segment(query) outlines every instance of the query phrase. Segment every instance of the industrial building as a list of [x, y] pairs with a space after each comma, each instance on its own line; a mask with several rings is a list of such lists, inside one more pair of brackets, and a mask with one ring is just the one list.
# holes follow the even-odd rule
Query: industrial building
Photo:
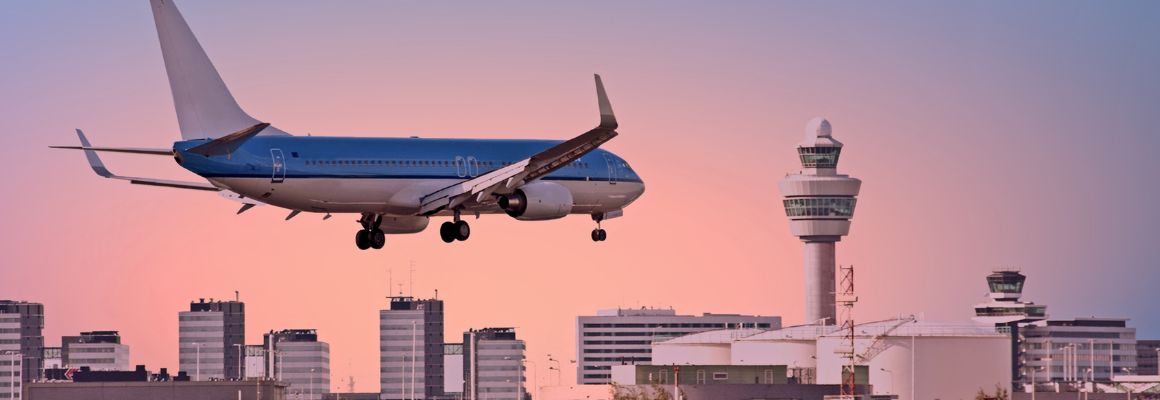
[[818, 117], [807, 123], [805, 139], [796, 146], [802, 168], [799, 172], [788, 174], [779, 184], [786, 214], [790, 222], [791, 233], [805, 242], [805, 321], [838, 324], [834, 294], [836, 291], [836, 243], [849, 233], [850, 221], [854, 214], [856, 197], [860, 190], [861, 180], [838, 174], [836, 169], [843, 144], [832, 137], [832, 126], [826, 119]]
[[613, 365], [630, 364], [652, 365], [652, 343], [657, 340], [664, 340], [689, 334], [718, 329], [755, 328], [762, 329], [776, 329], [781, 327], [781, 318], [777, 316], [751, 316], [732, 314], [677, 315], [675, 310], [650, 308], [632, 309], [618, 308], [598, 311], [595, 316], [579, 316], [576, 323], [577, 361], [577, 384], [606, 384], [611, 382], [611, 369]]
[[476, 330], [469, 330], [463, 334], [464, 340], [463, 346], [464, 356], [464, 393], [468, 399], [522, 399], [527, 392], [524, 383], [526, 379], [524, 375], [525, 343], [517, 338], [515, 328], [485, 328]]
[[[969, 323], [940, 323], [905, 317], [856, 325], [853, 334], [856, 359], [855, 379], [859, 386], [870, 385], [874, 395], [895, 395], [899, 400], [944, 398], [973, 398], [979, 388], [1006, 387], [1009, 381], [1010, 337], [992, 328]], [[774, 330], [742, 329], [709, 331], [676, 338], [653, 344], [654, 364], [676, 365], [694, 370], [691, 384], [709, 384], [716, 378], [727, 383], [733, 379], [727, 367], [746, 367], [739, 370], [747, 384], [756, 384], [839, 385], [842, 380], [842, 367], [848, 360], [838, 350], [844, 344], [848, 334], [831, 325], [806, 325]], [[614, 372], [626, 367], [613, 367]]]
[[126, 370], [130, 368], [130, 348], [122, 342], [118, 331], [92, 331], [90, 332], [82, 332], [78, 335], [72, 336], [63, 336], [61, 340], [61, 359], [64, 366], [68, 368], [79, 368], [86, 367], [92, 370], [107, 370], [111, 371]]
[[270, 351], [265, 352], [268, 357], [267, 365], [272, 365], [270, 377], [287, 384], [290, 395], [303, 399], [321, 399], [324, 393], [330, 393], [330, 361], [329, 344], [318, 340], [317, 331], [312, 329], [287, 329], [279, 331], [271, 331], [264, 335], [264, 347]]
[[444, 375], [443, 355], [444, 333], [444, 314], [443, 301], [436, 299], [418, 299], [408, 296], [390, 297], [389, 309], [380, 311], [380, 393], [382, 399], [434, 398], [443, 396]]
[[207, 301], [203, 298], [190, 303], [189, 311], [178, 312], [179, 330], [179, 370], [186, 372], [196, 381], [219, 379], [236, 380], [244, 376], [242, 357], [244, 357], [245, 319], [244, 303], [237, 301]]
[[244, 356], [244, 370], [246, 379], [255, 379], [272, 377], [272, 369], [267, 370], [267, 358], [266, 356], [268, 352], [265, 345], [246, 345]]

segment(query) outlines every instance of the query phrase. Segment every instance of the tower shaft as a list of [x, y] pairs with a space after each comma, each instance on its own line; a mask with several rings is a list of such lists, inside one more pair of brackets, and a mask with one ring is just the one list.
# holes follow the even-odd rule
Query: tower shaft
[[836, 243], [832, 241], [806, 241], [804, 261], [805, 273], [805, 323], [812, 323], [824, 319], [823, 324], [837, 324], [836, 313], [835, 296], [836, 284], [835, 280], [836, 272]]

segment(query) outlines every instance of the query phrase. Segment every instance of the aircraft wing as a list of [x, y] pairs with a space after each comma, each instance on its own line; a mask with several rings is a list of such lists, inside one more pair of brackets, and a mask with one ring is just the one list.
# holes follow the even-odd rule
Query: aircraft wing
[[600, 76], [595, 77], [601, 120], [598, 127], [518, 162], [473, 178], [462, 181], [429, 194], [421, 198], [419, 215], [431, 215], [445, 209], [452, 209], [472, 199], [481, 203], [493, 194], [507, 194], [526, 183], [532, 181], [550, 173], [583, 156], [619, 134], [615, 130], [618, 126]]
[[76, 130], [82, 146], [78, 147], [64, 146], [58, 146], [55, 148], [68, 148], [84, 150], [85, 155], [92, 169], [100, 176], [107, 178], [126, 180], [133, 184], [167, 187], [186, 189], [210, 191], [220, 191], [223, 190], [207, 182], [192, 182], [136, 177], [130, 177], [117, 175], [108, 170], [98, 156], [96, 152], [104, 148], [95, 148], [91, 146], [89, 142], [80, 129]]

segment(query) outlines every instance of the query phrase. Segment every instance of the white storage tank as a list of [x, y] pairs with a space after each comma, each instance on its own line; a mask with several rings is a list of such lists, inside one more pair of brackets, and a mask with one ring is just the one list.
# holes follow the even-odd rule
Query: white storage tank
[[735, 341], [766, 331], [761, 329], [728, 329], [708, 331], [687, 335], [652, 344], [651, 365], [729, 365], [731, 361], [731, 346]]

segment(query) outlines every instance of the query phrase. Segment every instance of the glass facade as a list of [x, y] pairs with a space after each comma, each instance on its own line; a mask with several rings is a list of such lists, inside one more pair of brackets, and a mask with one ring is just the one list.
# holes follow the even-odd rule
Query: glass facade
[[838, 161], [841, 149], [840, 147], [799, 147], [798, 152], [803, 167], [808, 168], [835, 168]]
[[856, 200], [854, 197], [816, 197], [812, 198], [790, 198], [783, 201], [786, 211], [787, 217], [834, 217], [849, 218], [853, 216]]
[[1015, 273], [999, 273], [987, 277], [989, 288], [992, 293], [1021, 293], [1025, 279], [1023, 275]]

